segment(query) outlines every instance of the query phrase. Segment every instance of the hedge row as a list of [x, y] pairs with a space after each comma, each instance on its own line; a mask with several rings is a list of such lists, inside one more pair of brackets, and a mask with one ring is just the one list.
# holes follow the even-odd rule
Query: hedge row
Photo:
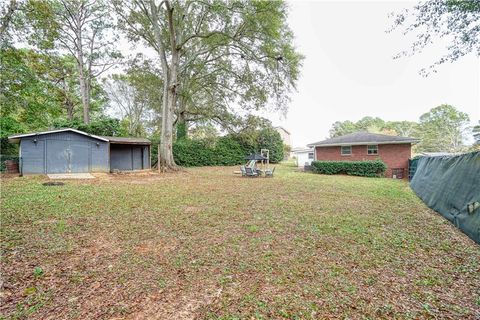
[[244, 150], [236, 140], [228, 136], [219, 138], [215, 141], [201, 140], [181, 139], [176, 141], [173, 146], [173, 153], [176, 164], [187, 167], [198, 166], [226, 166], [244, 163], [246, 154]]
[[[228, 166], [242, 164], [246, 162], [245, 158], [248, 154], [260, 152], [261, 149], [269, 149], [270, 163], [277, 163], [283, 160], [283, 142], [279, 133], [274, 128], [265, 128], [242, 135], [232, 134], [220, 137], [205, 139], [195, 139], [181, 138], [176, 140], [173, 145], [173, 153], [176, 164], [187, 167], [198, 166]], [[152, 148], [152, 163], [156, 163], [157, 149], [154, 145]]]
[[384, 162], [380, 160], [375, 160], [373, 161], [313, 161], [311, 164], [315, 173], [324, 174], [342, 174], [371, 177], [383, 176], [387, 168]]

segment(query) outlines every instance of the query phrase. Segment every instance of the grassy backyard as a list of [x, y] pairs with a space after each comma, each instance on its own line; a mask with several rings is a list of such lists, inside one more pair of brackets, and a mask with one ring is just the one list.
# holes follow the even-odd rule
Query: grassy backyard
[[0, 309], [1, 318], [72, 319], [222, 319], [403, 318], [444, 318], [474, 319], [480, 312], [480, 247], [440, 216], [427, 208], [413, 193], [406, 182], [389, 179], [318, 175], [296, 172], [292, 166], [279, 166], [273, 179], [249, 179], [233, 175], [234, 168], [197, 168], [170, 174], [104, 175], [95, 180], [69, 181], [63, 186], [43, 186], [46, 177], [5, 178], [2, 182], [1, 209], [2, 286]]

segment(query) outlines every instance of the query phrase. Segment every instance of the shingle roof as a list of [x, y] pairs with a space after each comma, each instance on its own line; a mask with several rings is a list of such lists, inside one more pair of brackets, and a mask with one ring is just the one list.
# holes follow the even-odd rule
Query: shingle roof
[[330, 146], [353, 145], [376, 144], [396, 144], [411, 143], [415, 143], [419, 141], [418, 139], [408, 137], [394, 136], [364, 132], [358, 132], [349, 134], [320, 141], [306, 145], [309, 147], [320, 146]]

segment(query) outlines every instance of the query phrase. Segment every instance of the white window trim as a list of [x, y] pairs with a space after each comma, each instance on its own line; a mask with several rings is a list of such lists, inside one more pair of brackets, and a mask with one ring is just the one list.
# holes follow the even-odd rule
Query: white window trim
[[[367, 145], [367, 155], [369, 155], [373, 156], [378, 155], [379, 151], [378, 145]], [[369, 153], [369, 147], [376, 147], [376, 153]]]
[[[346, 146], [342, 146], [340, 147], [341, 151], [341, 155], [344, 156], [351, 156], [352, 154], [352, 146], [350, 145]], [[343, 153], [343, 149], [344, 147], [348, 147], [350, 148], [350, 152], [348, 153]]]

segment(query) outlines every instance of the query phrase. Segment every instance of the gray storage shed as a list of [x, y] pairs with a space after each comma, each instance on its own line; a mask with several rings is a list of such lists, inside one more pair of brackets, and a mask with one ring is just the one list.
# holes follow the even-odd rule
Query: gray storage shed
[[10, 142], [20, 144], [19, 153], [20, 160], [19, 167], [21, 174], [73, 173], [92, 172], [100, 172], [150, 169], [150, 141], [142, 138], [128, 138], [96, 136], [75, 129], [67, 128], [57, 130], [15, 135], [9, 137]]

